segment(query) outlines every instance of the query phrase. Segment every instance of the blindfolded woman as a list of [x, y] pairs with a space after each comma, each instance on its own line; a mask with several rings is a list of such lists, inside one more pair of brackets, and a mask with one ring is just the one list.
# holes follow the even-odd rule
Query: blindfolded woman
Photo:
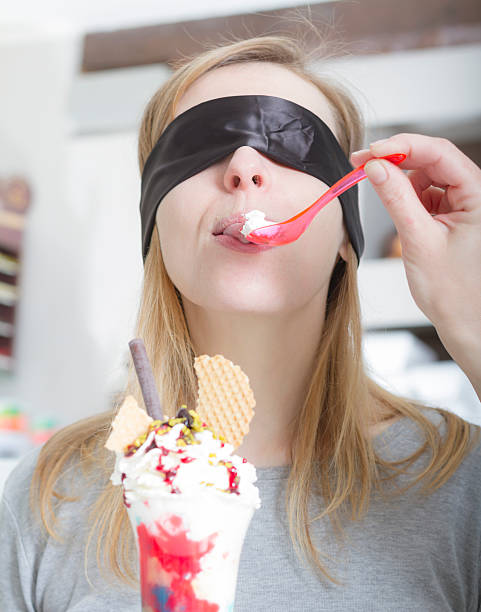
[[[220, 353], [242, 367], [250, 379], [257, 403], [249, 434], [237, 452], [256, 465], [262, 506], [253, 517], [240, 563], [235, 610], [478, 610], [481, 545], [480, 428], [441, 408], [428, 407], [388, 392], [369, 378], [361, 353], [362, 332], [356, 274], [364, 244], [354, 188], [324, 208], [297, 242], [266, 250], [248, 243], [239, 231], [246, 213], [262, 209], [270, 221], [286, 220], [310, 203], [353, 166], [390, 153], [407, 153], [400, 168], [386, 161], [368, 163], [366, 173], [397, 227], [410, 290], [454, 359], [481, 394], [480, 346], [481, 170], [446, 139], [400, 133], [363, 151], [363, 125], [359, 110], [343, 86], [309, 71], [305, 54], [293, 39], [265, 36], [210, 49], [179, 67], [149, 101], [140, 126], [138, 153], [142, 182], [141, 216], [145, 278], [134, 336], [144, 339], [164, 411], [173, 416], [181, 404], [195, 405], [196, 382], [193, 365], [195, 355]], [[120, 491], [111, 486], [112, 455], [103, 448], [113, 416], [127, 393], [143, 400], [131, 365], [125, 391], [111, 410], [67, 427], [22, 462], [7, 483], [2, 509], [0, 580], [6, 610], [135, 610], [139, 603], [135, 545]], [[28, 488], [42, 521], [34, 520], [27, 498]]]

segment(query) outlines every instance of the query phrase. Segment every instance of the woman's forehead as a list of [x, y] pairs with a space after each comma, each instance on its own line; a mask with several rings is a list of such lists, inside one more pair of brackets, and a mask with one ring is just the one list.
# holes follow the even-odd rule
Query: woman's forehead
[[306, 108], [321, 118], [335, 134], [335, 121], [327, 99], [321, 91], [312, 83], [305, 80], [286, 67], [269, 62], [249, 62], [247, 63], [224, 66], [210, 71], [200, 77], [188, 87], [177, 103], [175, 110], [174, 118], [190, 108], [208, 100], [227, 96], [246, 95], [269, 95], [287, 99]]

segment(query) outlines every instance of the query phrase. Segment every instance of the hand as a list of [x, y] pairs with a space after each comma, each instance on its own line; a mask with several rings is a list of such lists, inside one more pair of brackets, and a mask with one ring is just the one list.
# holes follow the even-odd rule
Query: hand
[[352, 154], [351, 163], [357, 167], [369, 159], [395, 153], [405, 153], [408, 157], [398, 166], [382, 159], [365, 165], [367, 176], [394, 222], [400, 239], [403, 261], [410, 290], [416, 303], [433, 324], [450, 355], [464, 369], [481, 397], [481, 277], [481, 169], [448, 140], [416, 134], [402, 133], [372, 144], [369, 148]]

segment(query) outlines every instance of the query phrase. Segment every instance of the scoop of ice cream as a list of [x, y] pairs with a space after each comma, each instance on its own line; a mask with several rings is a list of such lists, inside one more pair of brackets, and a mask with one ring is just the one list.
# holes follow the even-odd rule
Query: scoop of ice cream
[[276, 222], [269, 222], [265, 220], [265, 213], [261, 211], [257, 210], [252, 210], [245, 215], [245, 221], [243, 226], [240, 232], [246, 237], [250, 233], [256, 229], [267, 226], [276, 224]]
[[146, 432], [122, 451], [117, 451], [115, 467], [111, 480], [114, 485], [124, 485], [124, 500], [127, 506], [134, 502], [175, 494], [186, 494], [194, 496], [208, 492], [217, 495], [229, 495], [255, 507], [260, 507], [258, 488], [253, 484], [257, 479], [255, 467], [244, 458], [233, 453], [234, 448], [208, 428], [195, 411], [183, 409], [177, 417], [162, 421], [154, 421], [149, 424]]

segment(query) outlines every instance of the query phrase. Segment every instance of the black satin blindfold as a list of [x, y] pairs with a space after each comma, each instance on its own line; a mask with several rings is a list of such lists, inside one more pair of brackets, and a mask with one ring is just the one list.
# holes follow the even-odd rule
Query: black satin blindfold
[[[277, 162], [312, 175], [330, 186], [354, 168], [349, 161], [331, 130], [319, 117], [304, 107], [282, 98], [262, 95], [243, 95], [213, 99], [199, 104], [178, 115], [165, 129], [147, 159], [142, 173], [140, 211], [141, 215], [143, 261], [147, 255], [154, 226], [157, 208], [166, 194], [178, 184], [224, 158], [241, 146], [250, 146]], [[352, 245], [359, 261], [364, 248], [364, 239], [360, 220], [358, 202], [358, 184], [339, 196], [345, 225]], [[313, 202], [299, 201], [299, 211]]]

